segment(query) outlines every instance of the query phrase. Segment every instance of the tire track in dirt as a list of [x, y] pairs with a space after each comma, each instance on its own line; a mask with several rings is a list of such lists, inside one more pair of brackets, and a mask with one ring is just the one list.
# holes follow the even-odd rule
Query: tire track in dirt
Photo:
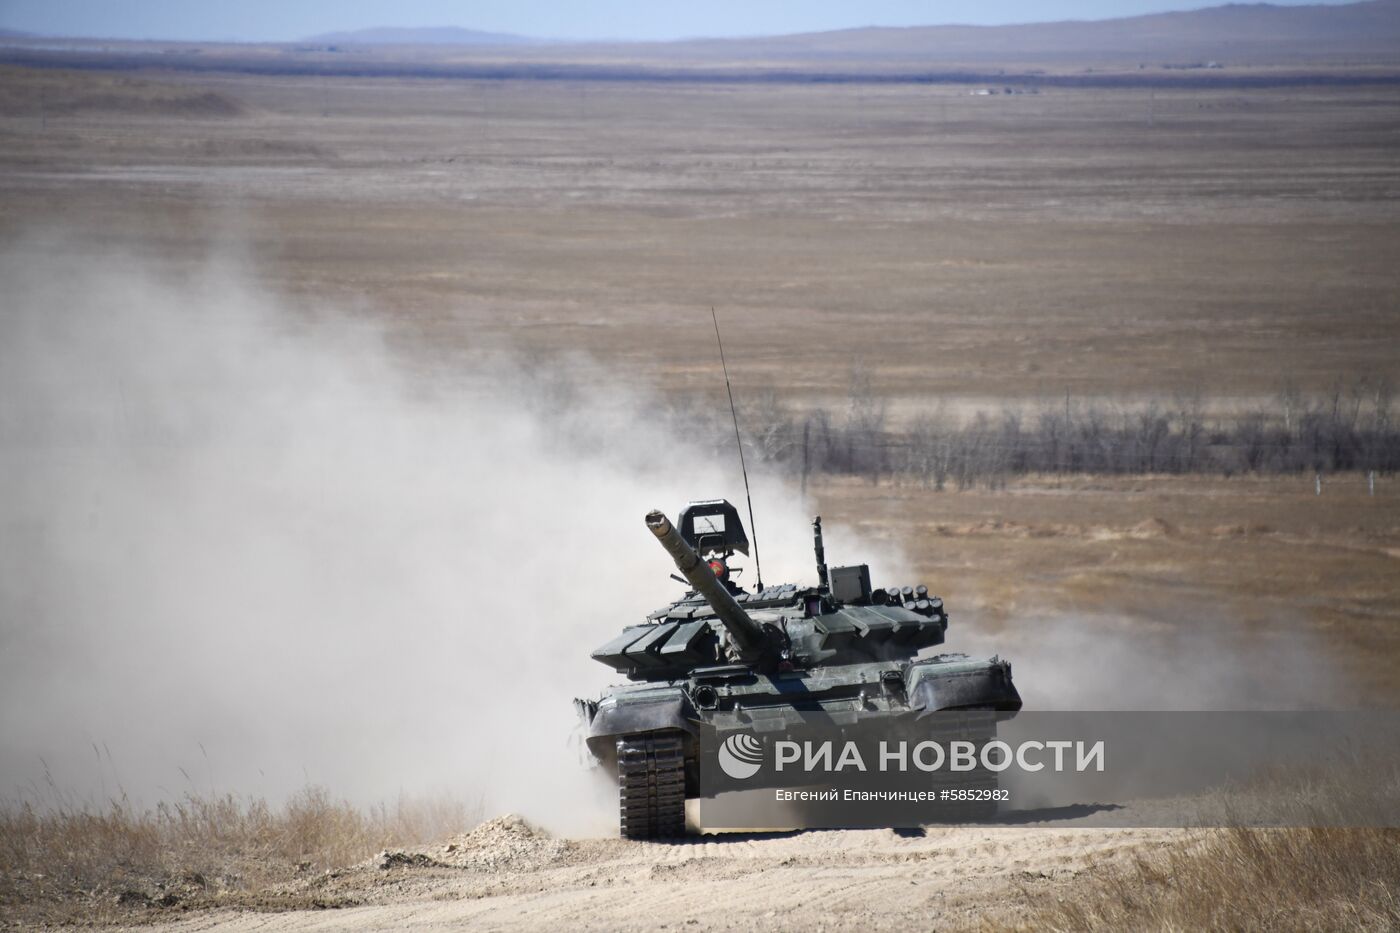
[[348, 869], [244, 900], [233, 899], [155, 926], [166, 933], [349, 930], [358, 933], [401, 928], [509, 930], [560, 929], [635, 930], [872, 929], [910, 926], [966, 927], [1022, 919], [1032, 897], [1070, 884], [1085, 870], [1182, 838], [1177, 830], [978, 827], [929, 828], [922, 835], [873, 830], [706, 837], [672, 843], [554, 839], [514, 817], [496, 819], [445, 845], [382, 856]]

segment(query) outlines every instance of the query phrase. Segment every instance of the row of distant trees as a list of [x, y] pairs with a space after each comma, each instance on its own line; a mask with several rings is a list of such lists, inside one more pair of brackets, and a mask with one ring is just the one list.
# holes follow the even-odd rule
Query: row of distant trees
[[[803, 479], [823, 473], [916, 482], [933, 489], [999, 487], [1010, 477], [1027, 474], [1299, 473], [1360, 470], [1390, 473], [1400, 469], [1400, 423], [1394, 415], [1394, 387], [1384, 379], [1358, 378], [1319, 393], [1309, 393], [1285, 383], [1270, 400], [1240, 414], [1216, 415], [1200, 396], [1180, 397], [1169, 403], [1123, 405], [1100, 401], [1010, 407], [958, 417], [940, 405], [893, 425], [885, 400], [873, 390], [868, 372], [853, 371], [846, 404], [839, 409], [790, 407], [771, 389], [748, 400], [739, 411], [745, 446], [751, 457], [780, 464]], [[703, 418], [714, 419], [712, 436], [733, 442], [726, 409], [721, 416], [712, 409]]]

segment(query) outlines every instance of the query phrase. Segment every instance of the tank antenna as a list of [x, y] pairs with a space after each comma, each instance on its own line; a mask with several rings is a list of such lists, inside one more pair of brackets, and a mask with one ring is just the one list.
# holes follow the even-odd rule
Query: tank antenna
[[716, 312], [713, 306], [711, 309], [726, 387], [732, 415], [745, 489], [750, 523], [750, 528], [753, 539], [754, 557], [758, 592], [764, 589], [762, 581], [758, 539], [746, 466], [733, 395], [727, 370]]

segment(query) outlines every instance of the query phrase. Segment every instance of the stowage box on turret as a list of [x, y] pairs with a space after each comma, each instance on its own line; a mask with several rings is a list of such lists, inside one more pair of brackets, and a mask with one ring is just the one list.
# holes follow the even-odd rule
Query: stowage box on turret
[[685, 800], [700, 793], [700, 737], [703, 731], [734, 732], [761, 715], [769, 730], [799, 723], [805, 710], [840, 716], [857, 730], [946, 710], [984, 710], [1003, 718], [1022, 707], [1007, 661], [946, 654], [916, 659], [921, 650], [941, 644], [949, 621], [941, 600], [921, 586], [872, 589], [867, 566], [826, 568], [819, 517], [814, 522], [817, 586], [760, 586], [750, 593], [731, 582], [730, 557], [749, 553], [749, 543], [736, 509], [724, 499], [688, 504], [675, 526], [660, 511], [647, 514], [646, 523], [690, 586], [690, 592], [594, 651], [592, 656], [635, 682], [607, 690], [599, 700], [576, 700], [593, 758], [617, 772], [621, 833], [630, 838], [673, 837], [685, 832]]

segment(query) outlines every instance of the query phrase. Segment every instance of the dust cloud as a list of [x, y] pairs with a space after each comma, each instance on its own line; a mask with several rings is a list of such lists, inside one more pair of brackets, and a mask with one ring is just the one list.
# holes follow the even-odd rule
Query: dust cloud
[[[361, 804], [429, 793], [480, 801], [488, 813], [514, 809], [561, 831], [608, 831], [613, 803], [579, 768], [571, 698], [593, 695], [616, 678], [587, 653], [680, 589], [641, 518], [653, 506], [673, 514], [687, 499], [743, 496], [731, 448], [717, 456], [714, 440], [680, 437], [654, 397], [588, 361], [544, 362], [464, 349], [452, 373], [414, 362], [370, 316], [295, 304], [258, 285], [255, 269], [225, 255], [183, 270], [69, 239], [52, 237], [9, 246], [0, 258], [0, 567], [0, 797], [42, 799], [56, 791], [97, 802], [124, 792], [143, 804], [189, 792], [258, 795], [277, 800], [312, 782]], [[1280, 705], [1253, 688], [1327, 677], [1307, 645], [1226, 643], [1224, 637], [1116, 631], [1117, 618], [1051, 618], [994, 632], [956, 608], [948, 649], [1009, 656], [1031, 708], [1255, 708]], [[758, 475], [754, 497], [769, 582], [812, 580], [808, 503], [778, 477]], [[871, 563], [877, 580], [909, 577], [903, 558], [833, 525], [827, 546]]]
[[[258, 286], [254, 269], [226, 257], [178, 271], [70, 239], [52, 237], [11, 246], [0, 259], [0, 470], [0, 796], [40, 798], [54, 790], [97, 802], [123, 791], [144, 803], [193, 791], [283, 797], [311, 781], [359, 803], [443, 792], [497, 811], [511, 808], [563, 831], [610, 826], [614, 810], [577, 771], [572, 697], [593, 695], [617, 676], [589, 659], [589, 651], [677, 593], [666, 558], [642, 525], [648, 508], [675, 512], [687, 499], [743, 496], [736, 464], [670, 433], [646, 393], [585, 362], [534, 368], [508, 356], [464, 353], [458, 376], [420, 370], [364, 317], [295, 305]], [[754, 494], [769, 580], [810, 578], [809, 506], [777, 479], [759, 477]]]
[[1120, 611], [1099, 605], [1074, 614], [1061, 611], [1029, 611], [1012, 626], [981, 625], [976, 614], [957, 613], [949, 635], [950, 647], [976, 655], [1000, 654], [1013, 662], [1013, 674], [1027, 709], [1070, 711], [1134, 710], [1155, 711], [1341, 709], [1356, 707], [1361, 698], [1354, 694], [1323, 643], [1296, 620], [1280, 619], [1272, 631], [1244, 626], [1222, 606], [1184, 598], [1147, 616], [1142, 608]]

